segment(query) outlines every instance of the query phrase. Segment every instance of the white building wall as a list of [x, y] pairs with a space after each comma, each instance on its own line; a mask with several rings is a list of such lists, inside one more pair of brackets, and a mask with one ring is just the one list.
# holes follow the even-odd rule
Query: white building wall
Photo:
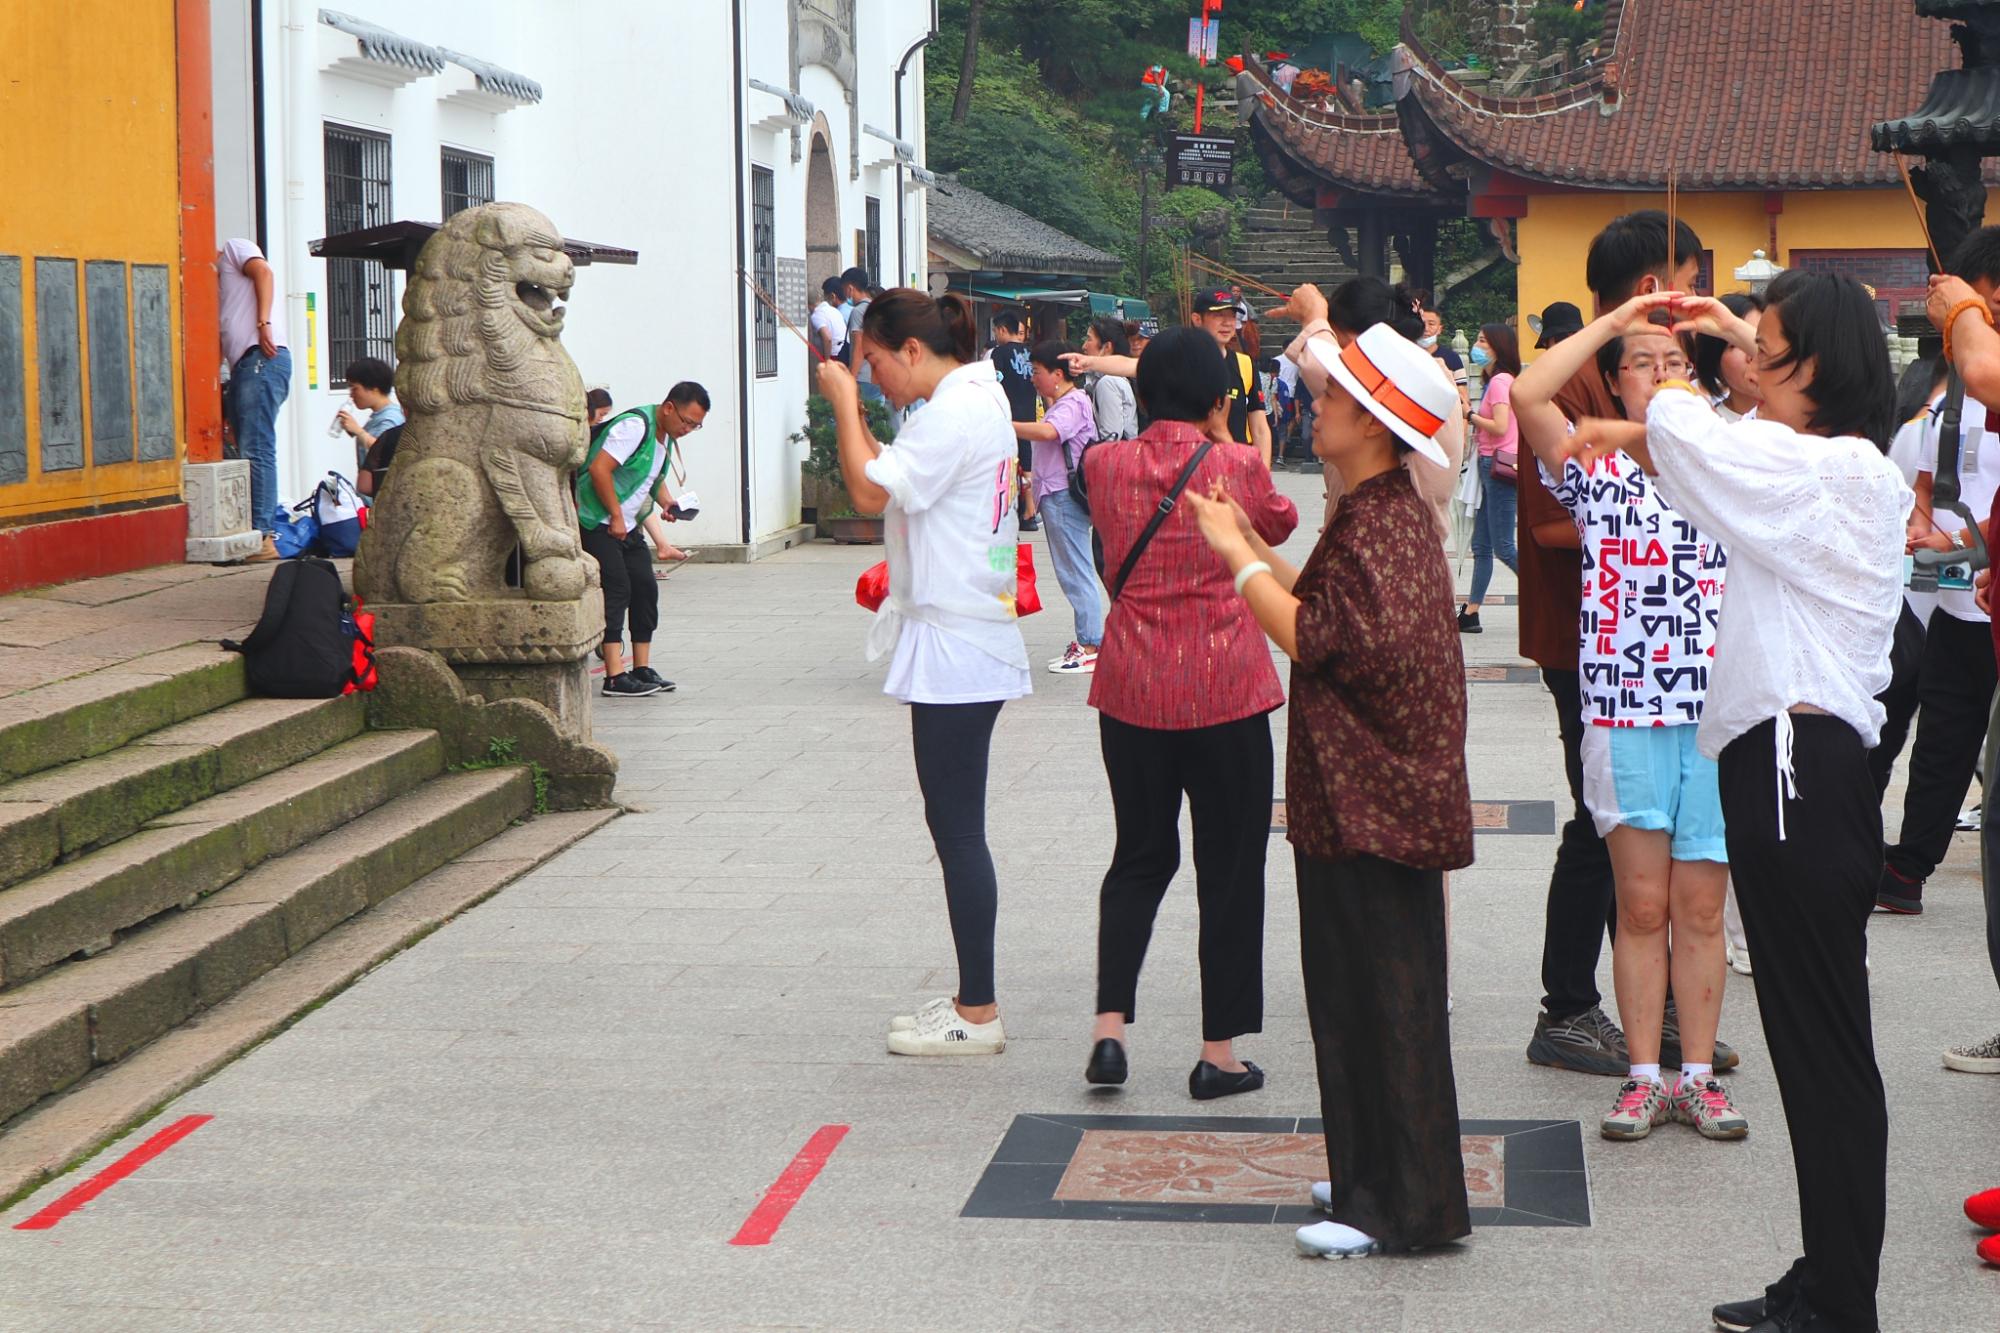
[[[541, 208], [568, 237], [638, 250], [638, 266], [595, 265], [579, 268], [563, 339], [588, 384], [608, 386], [620, 406], [661, 398], [678, 379], [702, 382], [713, 400], [705, 428], [685, 441], [689, 487], [701, 496], [701, 516], [676, 536], [695, 546], [754, 542], [798, 523], [800, 446], [789, 438], [803, 426], [810, 376], [806, 349], [781, 329], [777, 376], [755, 376], [754, 305], [736, 270], [752, 267], [749, 206], [752, 163], [773, 170], [778, 260], [805, 258], [807, 140], [794, 163], [790, 133], [752, 128], [776, 109], [775, 99], [745, 87], [738, 98], [737, 75], [802, 93], [825, 119], [833, 150], [843, 265], [856, 262], [854, 235], [871, 194], [881, 199], [884, 285], [922, 274], [926, 250], [921, 189], [906, 195], [899, 273], [895, 169], [871, 164], [890, 155], [888, 144], [861, 134], [858, 176], [845, 89], [831, 69], [808, 63], [791, 82], [791, 0], [594, 0], [585, 23], [561, 0], [343, 0], [340, 10], [419, 42], [461, 51], [539, 81], [544, 100], [494, 114], [443, 101], [459, 67], [390, 88], [322, 69], [327, 30], [309, 0], [265, 0], [263, 34], [267, 248], [285, 294], [295, 380], [279, 429], [279, 500], [300, 499], [326, 470], [354, 471], [352, 443], [325, 434], [346, 393], [334, 390], [326, 323], [326, 263], [310, 257], [305, 243], [326, 234], [321, 127], [330, 120], [390, 134], [393, 219], [436, 220], [442, 215], [440, 148], [463, 147], [495, 158], [496, 197]], [[897, 60], [931, 28], [931, 6], [919, 0], [855, 0], [857, 119], [894, 132]], [[246, 81], [217, 78], [218, 144], [248, 144], [252, 109]], [[218, 195], [235, 200], [218, 240], [242, 233], [255, 182], [241, 180], [240, 154], [219, 161]], [[904, 139], [922, 144], [922, 53], [902, 79]], [[239, 40], [218, 23], [217, 46]], [[306, 302], [315, 301], [310, 357]], [[399, 303], [407, 275], [394, 274]], [[836, 10], [842, 0], [808, 0]]]

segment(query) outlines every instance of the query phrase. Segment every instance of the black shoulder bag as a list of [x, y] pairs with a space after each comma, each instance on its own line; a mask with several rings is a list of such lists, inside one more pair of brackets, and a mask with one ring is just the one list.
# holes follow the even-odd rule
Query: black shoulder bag
[[1159, 503], [1155, 512], [1122, 563], [1110, 590], [1112, 602], [1116, 602], [1143, 554], [1161, 527], [1177, 506], [1178, 501], [1198, 467], [1214, 446], [1212, 441], [1204, 440], [1183, 468], [1168, 493]]
[[[1912, 554], [1913, 570], [1909, 584], [1912, 591], [1929, 592], [1938, 590], [1940, 574], [1948, 567], [1963, 567], [1968, 575], [1989, 566], [1989, 558], [1980, 521], [1962, 500], [1959, 475], [1962, 438], [1961, 420], [1966, 387], [1955, 368], [1949, 374], [1948, 386], [1941, 410], [1937, 461], [1933, 477], [1933, 513], [1941, 511], [1955, 514], [1965, 521], [1969, 534], [1967, 547], [1941, 552], [1921, 549]], [[1980, 442], [1974, 438], [1975, 451]]]

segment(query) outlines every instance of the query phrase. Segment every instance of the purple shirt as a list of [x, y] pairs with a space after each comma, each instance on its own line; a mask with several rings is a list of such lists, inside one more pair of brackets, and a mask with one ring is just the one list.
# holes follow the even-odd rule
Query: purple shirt
[[[1084, 447], [1096, 440], [1094, 412], [1089, 395], [1081, 390], [1072, 390], [1047, 407], [1043, 417], [1044, 422], [1055, 427], [1059, 435], [1059, 441], [1033, 440], [1032, 466], [1035, 477], [1036, 498], [1067, 489], [1069, 470], [1080, 465]], [[1066, 467], [1061, 452], [1066, 449], [1068, 462]]]

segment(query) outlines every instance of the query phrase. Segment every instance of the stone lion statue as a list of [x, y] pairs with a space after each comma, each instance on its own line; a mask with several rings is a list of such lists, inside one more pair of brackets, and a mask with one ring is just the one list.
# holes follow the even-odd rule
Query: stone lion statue
[[462, 602], [511, 596], [503, 578], [508, 557], [518, 544], [524, 557], [521, 583], [528, 598], [540, 601], [574, 600], [600, 581], [596, 563], [583, 555], [570, 477], [588, 452], [584, 383], [559, 339], [575, 268], [554, 225], [536, 209], [517, 203], [494, 203], [459, 212], [426, 243], [410, 279], [398, 334], [396, 386], [408, 420], [357, 553], [354, 586], [363, 599], [386, 603]]

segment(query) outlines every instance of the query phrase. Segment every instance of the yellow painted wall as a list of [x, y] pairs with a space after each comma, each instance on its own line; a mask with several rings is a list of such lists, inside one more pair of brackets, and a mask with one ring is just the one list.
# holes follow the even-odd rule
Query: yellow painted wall
[[[1574, 302], [1590, 319], [1593, 301], [1585, 280], [1586, 255], [1593, 236], [1611, 219], [1634, 210], [1665, 207], [1664, 194], [1582, 193], [1528, 196], [1528, 215], [1517, 222], [1519, 310], [1522, 317], [1560, 299]], [[1783, 212], [1777, 216], [1779, 251], [1773, 261], [1789, 267], [1792, 249], [1922, 249], [1925, 242], [1905, 191], [1899, 189], [1786, 192]], [[1762, 193], [1682, 194], [1677, 209], [1714, 254], [1717, 293], [1740, 289], [1731, 272], [1749, 260], [1754, 249], [1769, 249], [1769, 220]], [[1990, 192], [1986, 221], [2000, 221], [2000, 192]]]
[[[168, 266], [176, 441], [185, 441], [182, 376], [175, 10], [173, 0], [17, 0], [0, 4], [0, 52], [5, 52], [6, 73], [0, 80], [0, 254], [21, 257], [29, 478], [22, 484], [0, 486], [0, 523], [40, 514], [179, 494], [180, 459], [95, 466], [91, 461], [89, 366], [83, 349], [84, 467], [41, 475], [34, 275], [35, 256], [78, 260], [79, 342], [89, 317], [82, 290], [83, 261], [110, 260]], [[131, 370], [136, 408], [137, 362]]]

